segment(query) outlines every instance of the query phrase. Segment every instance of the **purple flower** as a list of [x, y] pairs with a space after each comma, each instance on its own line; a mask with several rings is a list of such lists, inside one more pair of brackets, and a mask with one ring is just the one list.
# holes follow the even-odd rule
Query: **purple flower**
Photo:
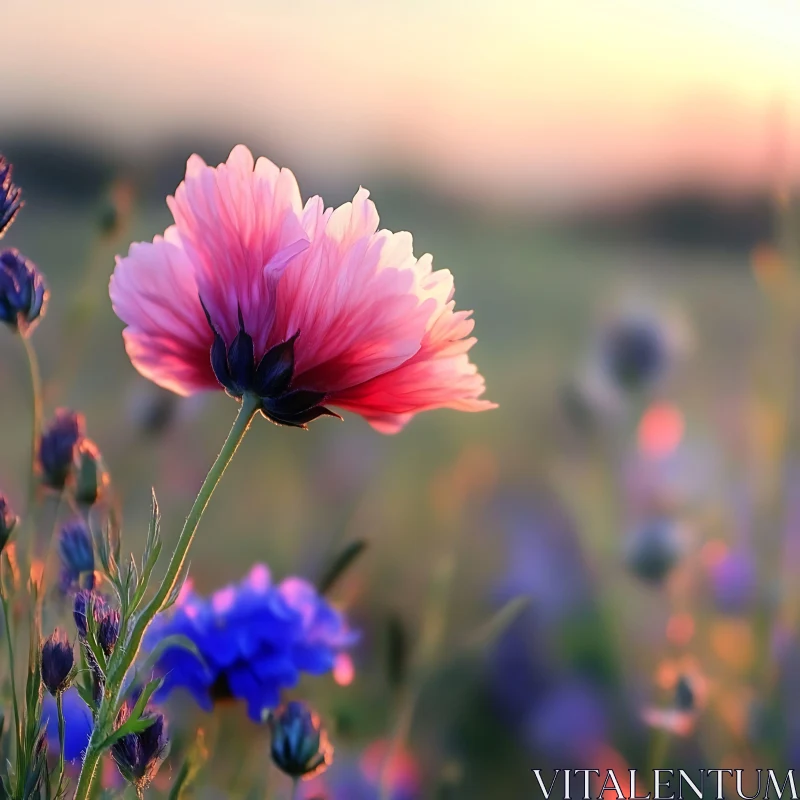
[[56, 696], [65, 691], [69, 684], [72, 670], [74, 665], [74, 655], [73, 646], [65, 632], [57, 627], [54, 632], [43, 642], [41, 654], [41, 673], [42, 681], [50, 694]]
[[[152, 781], [164, 758], [168, 741], [164, 716], [159, 713], [147, 711], [141, 717], [152, 719], [152, 723], [142, 731], [125, 735], [111, 747], [112, 757], [123, 777], [136, 788], [137, 794], [141, 799], [143, 791]], [[127, 707], [124, 707], [117, 721], [118, 727], [126, 722], [130, 713]]]
[[184, 590], [174, 608], [156, 618], [145, 639], [145, 649], [150, 651], [165, 637], [178, 634], [188, 637], [199, 649], [203, 662], [185, 648], [169, 647], [159, 659], [158, 670], [164, 677], [164, 684], [155, 699], [165, 698], [173, 689], [180, 687], [189, 691], [203, 709], [211, 710], [215, 701], [232, 698], [245, 699], [251, 720], [262, 721], [265, 711], [279, 706], [281, 690], [296, 685], [301, 672], [323, 674], [333, 669], [336, 655], [358, 639], [341, 614], [330, 606], [307, 581], [297, 578], [289, 578], [273, 586], [267, 566], [257, 564], [242, 582], [221, 589], [208, 598], [200, 597], [189, 588]]
[[16, 249], [9, 249], [0, 253], [0, 320], [14, 329], [24, 333], [30, 332], [44, 311], [48, 293], [43, 277], [36, 266]]
[[63, 489], [74, 463], [79, 443], [83, 439], [85, 425], [83, 416], [67, 409], [56, 410], [54, 418], [41, 435], [39, 447], [39, 460], [44, 483], [54, 489]]
[[757, 579], [756, 568], [752, 554], [743, 549], [729, 551], [723, 558], [711, 568], [711, 583], [715, 605], [724, 614], [736, 615], [746, 613], [754, 601], [757, 587]]
[[61, 564], [60, 581], [60, 588], [66, 594], [72, 590], [93, 589], [95, 581], [94, 572], [95, 567], [93, 546], [90, 532], [83, 519], [77, 518], [63, 525], [59, 536], [58, 545]]

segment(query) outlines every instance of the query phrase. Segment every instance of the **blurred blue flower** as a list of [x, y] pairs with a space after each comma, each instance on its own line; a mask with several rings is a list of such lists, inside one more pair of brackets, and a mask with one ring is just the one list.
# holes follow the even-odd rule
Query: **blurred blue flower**
[[625, 561], [631, 572], [644, 581], [656, 585], [661, 583], [681, 558], [684, 548], [682, 533], [679, 525], [669, 517], [657, 516], [646, 521], [631, 532], [625, 544]]
[[561, 759], [573, 759], [580, 760], [588, 755], [605, 740], [607, 733], [607, 711], [600, 695], [591, 685], [577, 680], [566, 678], [552, 688], [532, 711], [526, 725], [526, 737], [532, 748], [557, 762]]
[[12, 182], [12, 165], [0, 154], [0, 237], [1, 239], [13, 221], [16, 215], [23, 204], [21, 197], [21, 189]]
[[15, 249], [9, 249], [0, 253], [0, 320], [14, 329], [24, 333], [30, 332], [39, 318], [43, 314], [48, 294], [45, 282], [41, 274], [33, 263]]
[[728, 551], [711, 569], [711, 584], [714, 601], [719, 611], [725, 614], [738, 615], [746, 613], [754, 602], [757, 586], [757, 578], [756, 565], [752, 554], [744, 549]]
[[236, 698], [246, 700], [249, 717], [261, 722], [265, 711], [279, 706], [281, 689], [296, 685], [301, 672], [322, 674], [332, 670], [337, 654], [355, 643], [359, 636], [350, 629], [343, 615], [330, 606], [306, 580], [289, 578], [274, 586], [266, 565], [256, 565], [242, 582], [221, 589], [208, 598], [199, 597], [189, 586], [184, 589], [174, 608], [156, 618], [146, 636], [145, 649], [150, 652], [163, 638], [178, 634], [188, 637], [197, 647], [205, 663], [184, 648], [169, 646], [158, 661], [158, 670], [164, 677], [164, 684], [155, 697], [162, 700], [175, 688], [182, 687], [190, 692], [202, 708], [210, 711], [215, 701]]
[[93, 589], [95, 582], [94, 571], [95, 567], [93, 546], [90, 532], [85, 522], [79, 517], [63, 525], [59, 535], [58, 547], [61, 566], [59, 584], [61, 589], [65, 594], [73, 590], [77, 591], [81, 589]]
[[39, 446], [39, 462], [44, 483], [52, 488], [63, 489], [74, 463], [78, 446], [84, 435], [85, 424], [83, 416], [68, 409], [61, 408], [56, 410], [54, 418], [41, 435]]
[[635, 391], [646, 387], [657, 381], [664, 372], [669, 362], [669, 348], [668, 337], [659, 320], [643, 315], [632, 315], [617, 319], [605, 330], [600, 346], [602, 360], [612, 379], [622, 390]]
[[[75, 762], [80, 760], [86, 747], [93, 728], [93, 724], [91, 711], [82, 699], [76, 689], [72, 688], [65, 691], [62, 696], [65, 721], [65, 759], [69, 762]], [[46, 730], [49, 751], [56, 754], [59, 750], [57, 705], [54, 697], [46, 693], [43, 699], [42, 719]]]

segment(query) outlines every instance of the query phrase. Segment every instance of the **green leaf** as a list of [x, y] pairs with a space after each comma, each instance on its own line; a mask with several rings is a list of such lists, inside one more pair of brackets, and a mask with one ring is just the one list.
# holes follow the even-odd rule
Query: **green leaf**
[[161, 657], [169, 648], [181, 648], [190, 652], [195, 656], [205, 669], [206, 665], [201, 653], [194, 642], [184, 634], [172, 634], [161, 639], [155, 647], [150, 651], [137, 669], [134, 677], [123, 696], [129, 696], [139, 683], [139, 676], [152, 673]]
[[187, 580], [190, 567], [190, 562], [187, 561], [174, 587], [165, 601], [160, 610], [161, 611], [165, 611], [175, 604], [186, 581]]
[[90, 709], [94, 712], [96, 709], [92, 688], [80, 682], [76, 681], [74, 685], [79, 695]]
[[115, 743], [125, 736], [131, 734], [139, 733], [150, 727], [155, 721], [154, 717], [139, 718], [135, 719], [131, 717], [127, 720], [116, 730], [109, 735], [100, 745], [98, 749], [100, 752], [104, 752], [111, 748]]
[[201, 768], [208, 756], [208, 752], [205, 742], [202, 728], [197, 734], [195, 741], [183, 762], [179, 772], [170, 790], [169, 800], [181, 800], [188, 792], [194, 783]]
[[317, 583], [319, 593], [325, 595], [329, 593], [346, 572], [364, 552], [367, 547], [367, 543], [363, 538], [347, 544], [332, 560]]
[[151, 517], [142, 561], [143, 567], [143, 573], [147, 571], [147, 566], [151, 561], [155, 561], [154, 553], [160, 542], [160, 512], [154, 487], [151, 491]]

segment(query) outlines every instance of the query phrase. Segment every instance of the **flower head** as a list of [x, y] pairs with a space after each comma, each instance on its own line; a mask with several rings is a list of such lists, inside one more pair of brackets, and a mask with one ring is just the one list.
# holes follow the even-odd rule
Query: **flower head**
[[[112, 745], [111, 752], [113, 759], [124, 779], [134, 786], [140, 798], [155, 776], [165, 756], [167, 744], [166, 725], [162, 714], [154, 712], [145, 712], [142, 717], [151, 719], [152, 723], [142, 731], [125, 735]], [[118, 726], [123, 725], [129, 717], [131, 711], [124, 705], [117, 721]]]
[[43, 277], [34, 264], [15, 249], [8, 249], [0, 253], [0, 320], [14, 329], [24, 333], [30, 332], [39, 318], [44, 312], [48, 294]]
[[23, 204], [21, 197], [21, 189], [12, 182], [12, 165], [0, 154], [0, 237], [1, 239], [13, 221]]
[[59, 536], [58, 545], [61, 564], [60, 583], [61, 590], [66, 593], [74, 589], [93, 589], [95, 581], [94, 572], [95, 567], [93, 546], [90, 532], [85, 522], [80, 517], [63, 525]]
[[18, 518], [14, 513], [5, 496], [0, 495], [0, 553], [5, 547], [18, 522]]
[[109, 609], [107, 602], [102, 596], [91, 590], [84, 589], [78, 592], [75, 596], [73, 607], [73, 616], [79, 636], [83, 639], [88, 635], [88, 624], [89, 614], [92, 614], [97, 623], [108, 613]]
[[212, 169], [197, 156], [189, 158], [185, 180], [168, 202], [176, 223], [151, 243], [134, 244], [125, 258], [119, 259], [109, 288], [114, 309], [127, 326], [124, 335], [127, 352], [139, 372], [164, 387], [183, 395], [221, 387], [234, 396], [257, 395], [263, 415], [280, 424], [303, 427], [335, 406], [359, 413], [384, 432], [398, 430], [417, 412], [440, 407], [476, 412], [493, 406], [480, 398], [485, 383], [466, 355], [475, 340], [468, 338], [473, 326], [469, 312], [454, 312], [452, 275], [446, 271], [433, 272], [430, 256], [414, 257], [410, 234], [378, 231], [378, 215], [365, 190], [359, 190], [352, 203], [327, 211], [318, 196], [302, 205], [295, 176], [261, 157], [256, 163], [246, 146], [236, 146], [225, 164]]
[[41, 657], [41, 674], [43, 683], [51, 695], [56, 696], [64, 691], [68, 687], [74, 663], [74, 656], [73, 645], [69, 640], [66, 633], [57, 628], [43, 643]]
[[173, 609], [157, 617], [145, 637], [145, 648], [150, 650], [166, 637], [181, 633], [195, 644], [204, 661], [182, 647], [169, 647], [158, 661], [158, 670], [164, 677], [164, 684], [155, 699], [163, 698], [178, 686], [188, 690], [203, 708], [210, 710], [215, 702], [233, 698], [246, 700], [249, 717], [260, 722], [267, 711], [279, 706], [281, 689], [296, 685], [301, 672], [322, 674], [333, 670], [337, 654], [354, 643], [357, 638], [340, 613], [333, 609], [308, 582], [292, 577], [273, 586], [266, 566], [257, 565], [239, 585], [225, 587], [206, 599], [188, 589], [184, 590]]
[[102, 496], [109, 482], [109, 478], [98, 447], [92, 440], [85, 438], [78, 445], [76, 460], [75, 485], [75, 499], [79, 504], [91, 506], [95, 504]]
[[310, 710], [305, 703], [294, 701], [287, 704], [270, 717], [269, 724], [272, 737], [271, 750], [272, 760], [278, 768], [291, 777], [309, 779], [322, 773], [332, 763], [333, 749], [317, 714]]
[[120, 620], [120, 612], [116, 609], [108, 609], [103, 612], [98, 621], [97, 640], [106, 656], [110, 656], [116, 645], [119, 636]]
[[657, 517], [646, 522], [633, 531], [626, 544], [626, 561], [631, 571], [644, 581], [655, 584], [661, 583], [680, 559], [684, 548], [680, 526], [668, 517]]
[[52, 488], [63, 489], [73, 467], [79, 443], [83, 440], [85, 425], [83, 416], [67, 409], [57, 409], [51, 424], [42, 432], [39, 447], [39, 462], [44, 483]]

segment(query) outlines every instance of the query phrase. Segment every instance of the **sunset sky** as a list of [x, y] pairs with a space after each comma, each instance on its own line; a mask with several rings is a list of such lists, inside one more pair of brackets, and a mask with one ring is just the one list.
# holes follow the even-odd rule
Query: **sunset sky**
[[413, 170], [463, 191], [569, 202], [691, 175], [733, 184], [764, 182], [779, 166], [800, 173], [800, 0], [405, 0], [398, 2], [347, 0], [226, 0], [139, 0], [131, 2], [37, 0], [3, 1], [3, 29], [16, 54], [0, 82], [0, 134], [35, 127], [60, 129], [113, 148], [148, 148], [168, 134], [197, 129], [255, 146], [275, 143], [282, 153], [329, 172], [346, 174], [375, 162]]

